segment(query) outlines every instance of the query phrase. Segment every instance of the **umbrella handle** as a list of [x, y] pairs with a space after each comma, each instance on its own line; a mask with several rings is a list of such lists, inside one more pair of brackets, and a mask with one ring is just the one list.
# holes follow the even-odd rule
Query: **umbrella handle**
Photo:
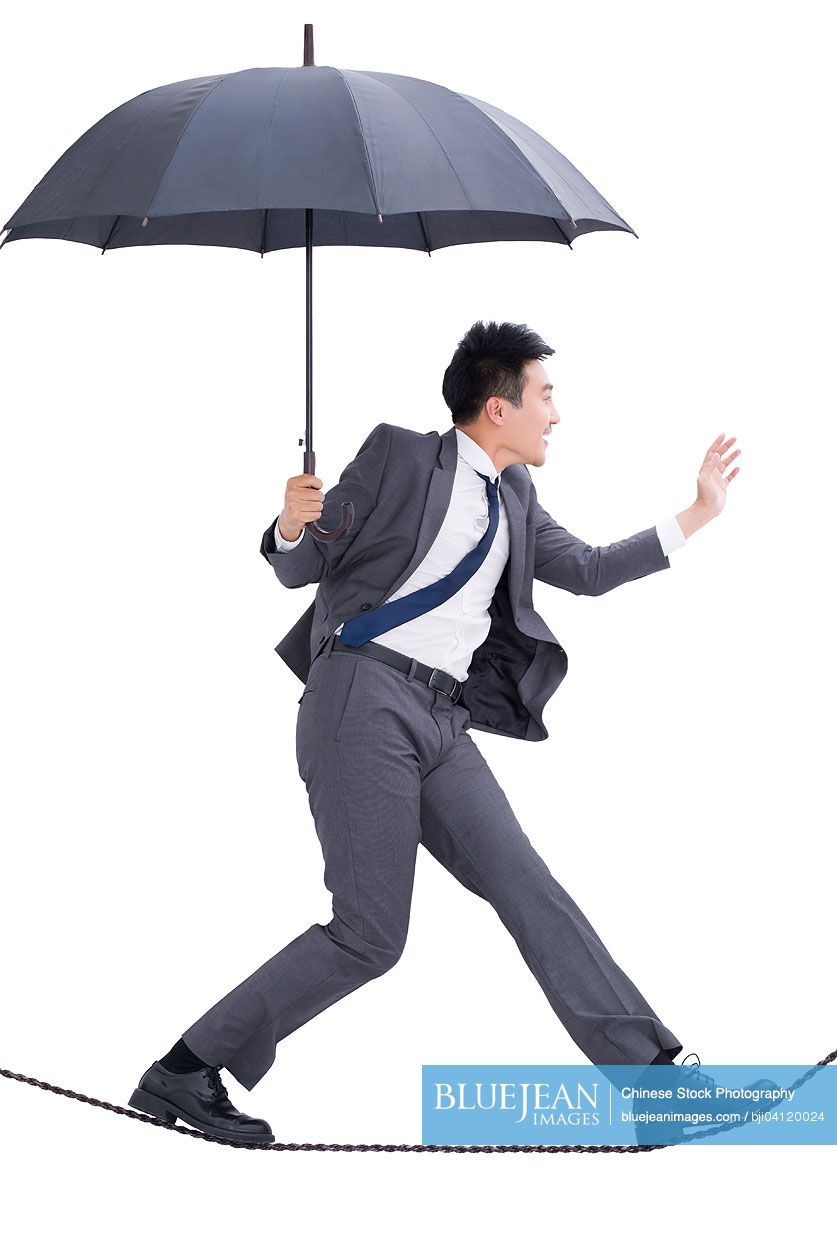
[[[341, 519], [337, 528], [331, 532], [321, 529], [315, 521], [310, 521], [303, 525], [312, 535], [314, 539], [325, 542], [337, 541], [347, 534], [354, 520], [354, 507], [351, 501], [341, 502]], [[315, 474], [315, 464], [316, 456], [313, 450], [304, 450], [304, 474]]]
[[349, 531], [354, 519], [354, 508], [352, 502], [342, 502], [341, 507], [341, 520], [337, 529], [330, 532], [322, 530], [315, 521], [309, 521], [304, 525], [307, 530], [311, 532], [312, 536], [319, 541], [330, 542], [339, 540]]

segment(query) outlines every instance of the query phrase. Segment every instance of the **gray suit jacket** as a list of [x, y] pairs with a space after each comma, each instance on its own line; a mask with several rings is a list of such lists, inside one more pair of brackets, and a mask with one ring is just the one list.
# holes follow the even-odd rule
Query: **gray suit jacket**
[[[260, 550], [286, 588], [319, 583], [314, 602], [274, 649], [302, 681], [333, 631], [343, 622], [386, 601], [403, 584], [425, 557], [440, 529], [451, 498], [458, 454], [455, 427], [423, 434], [382, 422], [372, 431], [335, 486], [325, 493], [319, 527], [332, 531], [339, 522], [341, 501], [353, 501], [355, 520], [347, 535], [334, 543], [318, 542], [307, 532], [293, 551], [276, 552], [273, 521], [263, 535]], [[487, 638], [474, 652], [462, 695], [474, 729], [531, 741], [545, 740], [549, 734], [542, 720], [543, 708], [567, 673], [567, 655], [532, 604], [533, 577], [578, 595], [598, 596], [626, 582], [669, 567], [654, 526], [607, 546], [590, 546], [556, 523], [539, 504], [528, 466], [516, 463], [502, 470], [501, 489], [509, 523], [510, 555], [490, 605], [491, 627]]]

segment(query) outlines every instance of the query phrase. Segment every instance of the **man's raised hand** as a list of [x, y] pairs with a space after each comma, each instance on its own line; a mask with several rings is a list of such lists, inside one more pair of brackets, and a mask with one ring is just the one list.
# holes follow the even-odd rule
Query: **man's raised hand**
[[725, 477], [725, 472], [730, 463], [741, 453], [739, 448], [730, 453], [727, 452], [735, 443], [736, 437], [731, 437], [725, 440], [723, 431], [709, 447], [700, 470], [697, 483], [697, 503], [708, 518], [717, 516], [725, 504], [727, 488], [741, 468], [737, 466]]

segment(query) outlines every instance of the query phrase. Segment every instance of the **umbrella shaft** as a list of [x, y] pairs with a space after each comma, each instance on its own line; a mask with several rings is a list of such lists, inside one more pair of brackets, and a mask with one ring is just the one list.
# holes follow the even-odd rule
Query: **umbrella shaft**
[[307, 208], [306, 213], [306, 416], [305, 449], [308, 453], [312, 448], [312, 419], [313, 415], [312, 400], [313, 381], [312, 358], [312, 271], [313, 249], [313, 209]]

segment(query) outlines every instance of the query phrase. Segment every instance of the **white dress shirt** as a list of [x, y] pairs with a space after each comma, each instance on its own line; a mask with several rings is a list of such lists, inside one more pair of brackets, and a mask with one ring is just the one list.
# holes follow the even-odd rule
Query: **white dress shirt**
[[[488, 609], [509, 554], [509, 528], [501, 488], [499, 525], [490, 549], [480, 567], [456, 594], [444, 603], [372, 638], [378, 643], [444, 671], [465, 682], [473, 653], [489, 634], [491, 621]], [[422, 563], [384, 605], [444, 578], [477, 543], [488, 525], [487, 487], [477, 472], [488, 476], [493, 483], [500, 484], [501, 475], [484, 449], [457, 426], [456, 433], [458, 456], [451, 499], [440, 531]], [[684, 544], [686, 539], [675, 517], [668, 518], [655, 527], [665, 555]], [[282, 537], [277, 520], [274, 532], [278, 552], [289, 551], [302, 541], [304, 532], [293, 542]]]

